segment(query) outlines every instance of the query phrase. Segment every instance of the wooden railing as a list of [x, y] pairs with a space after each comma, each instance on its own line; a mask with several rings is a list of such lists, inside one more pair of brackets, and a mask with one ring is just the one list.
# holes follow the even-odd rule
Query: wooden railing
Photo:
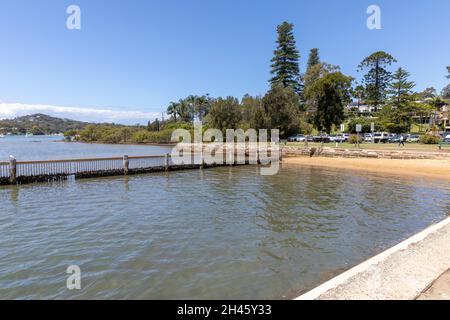
[[[226, 165], [221, 163], [206, 165], [201, 159], [201, 154], [197, 153], [192, 153], [187, 157], [191, 159], [182, 164], [175, 164], [173, 160], [169, 154], [163, 155], [141, 156], [129, 156], [105, 158], [76, 159], [64, 160], [17, 161], [14, 157], [8, 162], [0, 162], [0, 185], [21, 184], [59, 180], [64, 180], [71, 176], [78, 178], [82, 178], [106, 176], [124, 175], [160, 171], [187, 169], [212, 166]], [[222, 158], [226, 158], [224, 153]]]
[[[238, 164], [250, 164], [259, 163], [259, 155], [264, 149], [258, 150], [258, 157], [247, 149], [218, 149], [214, 152], [223, 160], [218, 163], [206, 164], [203, 153], [192, 150], [187, 154], [188, 162], [177, 165], [170, 155], [171, 154], [144, 156], [130, 156], [103, 158], [73, 159], [65, 160], [18, 161], [12, 157], [9, 162], [0, 162], [0, 185], [22, 184], [36, 182], [41, 182], [59, 180], [64, 180], [71, 176], [78, 178], [123, 175], [161, 171], [176, 170]], [[243, 159], [238, 156], [243, 154]]]

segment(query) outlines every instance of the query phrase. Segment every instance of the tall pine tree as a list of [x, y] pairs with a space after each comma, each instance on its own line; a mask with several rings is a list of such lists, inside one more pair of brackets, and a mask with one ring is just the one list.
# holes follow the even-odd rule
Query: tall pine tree
[[386, 100], [387, 92], [391, 79], [391, 73], [385, 68], [388, 66], [397, 61], [389, 54], [380, 50], [365, 58], [358, 67], [359, 70], [368, 69], [368, 73], [364, 77], [364, 81], [366, 89], [367, 102], [372, 106], [377, 108], [382, 106]]
[[272, 58], [271, 73], [273, 76], [270, 80], [272, 88], [279, 86], [286, 88], [288, 87], [292, 88], [295, 92], [300, 94], [302, 90], [300, 79], [299, 61], [300, 55], [296, 47], [296, 43], [293, 31], [293, 24], [286, 22], [281, 23], [277, 28], [278, 37], [277, 42], [277, 47], [274, 53], [274, 57]]
[[412, 90], [415, 86], [414, 82], [408, 80], [410, 73], [404, 69], [400, 67], [392, 76], [392, 83], [390, 84], [390, 88], [389, 92], [391, 95], [393, 105], [398, 108], [403, 107], [407, 107], [408, 103], [413, 100]]
[[311, 69], [312, 67], [319, 64], [320, 62], [318, 48], [314, 48], [310, 50], [310, 52], [307, 64], [307, 74]]

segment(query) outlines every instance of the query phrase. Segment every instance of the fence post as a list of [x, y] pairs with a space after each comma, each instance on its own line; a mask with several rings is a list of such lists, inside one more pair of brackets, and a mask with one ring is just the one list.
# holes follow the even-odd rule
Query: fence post
[[201, 159], [199, 160], [201, 161], [200, 165], [200, 169], [203, 169], [205, 167], [205, 163], [204, 158], [203, 149], [202, 152], [200, 154]]
[[123, 158], [123, 167], [124, 175], [128, 175], [129, 169], [129, 160], [128, 155], [124, 155]]
[[11, 156], [10, 157], [9, 167], [10, 171], [10, 183], [12, 184], [16, 184], [17, 180], [17, 161], [15, 157]]
[[167, 154], [169, 153], [165, 154], [165, 170], [166, 172], [169, 171], [169, 154]]

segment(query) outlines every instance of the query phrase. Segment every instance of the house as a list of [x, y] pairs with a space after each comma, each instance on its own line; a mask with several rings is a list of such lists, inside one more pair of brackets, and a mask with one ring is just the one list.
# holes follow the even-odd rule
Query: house
[[377, 111], [377, 107], [368, 105], [367, 104], [363, 104], [359, 102], [354, 101], [347, 105], [346, 108], [349, 112], [352, 112], [360, 114], [367, 114], [372, 113]]

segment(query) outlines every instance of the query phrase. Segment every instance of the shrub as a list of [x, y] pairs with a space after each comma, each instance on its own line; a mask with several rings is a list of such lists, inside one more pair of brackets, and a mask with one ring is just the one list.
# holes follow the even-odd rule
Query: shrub
[[437, 144], [443, 139], [439, 136], [430, 134], [426, 134], [426, 135], [421, 136], [420, 141], [421, 143], [426, 144]]
[[[358, 136], [353, 134], [349, 136], [348, 142], [352, 144], [356, 144], [358, 141]], [[359, 143], [362, 143], [363, 142], [363, 138], [360, 134], [359, 139]]]

